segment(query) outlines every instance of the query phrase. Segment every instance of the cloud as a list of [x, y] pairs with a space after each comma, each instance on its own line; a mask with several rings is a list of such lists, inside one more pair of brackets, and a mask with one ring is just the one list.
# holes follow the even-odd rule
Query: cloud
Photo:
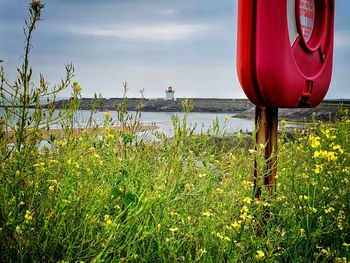
[[93, 28], [73, 28], [71, 33], [106, 37], [121, 38], [123, 39], [145, 41], [174, 41], [191, 38], [201, 33], [209, 31], [213, 29], [213, 26], [204, 24], [188, 24], [169, 23], [165, 24], [153, 24], [143, 25], [145, 24], [133, 25], [128, 24], [126, 25], [118, 25], [107, 27]]
[[350, 31], [336, 31], [335, 34], [335, 48], [350, 48]]

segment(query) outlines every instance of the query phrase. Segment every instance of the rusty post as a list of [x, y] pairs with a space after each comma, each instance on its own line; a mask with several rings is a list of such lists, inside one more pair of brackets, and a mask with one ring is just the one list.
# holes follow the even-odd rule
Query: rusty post
[[[260, 199], [262, 195], [263, 186], [268, 193], [268, 197], [275, 197], [276, 185], [277, 161], [277, 141], [278, 119], [278, 108], [269, 108], [256, 106], [255, 124], [256, 130], [256, 142], [255, 151], [256, 149], [254, 164], [254, 188], [255, 198]], [[269, 208], [260, 207], [260, 223], [257, 230], [257, 235], [261, 236], [263, 232], [262, 226], [264, 225], [267, 219], [271, 217], [271, 214]]]
[[[262, 186], [266, 187], [270, 197], [275, 196], [276, 184], [277, 162], [277, 140], [278, 118], [278, 108], [272, 108], [256, 106], [255, 124], [256, 126], [256, 152], [254, 164], [254, 190], [256, 198], [260, 198], [262, 193]], [[263, 156], [258, 156], [263, 152]]]

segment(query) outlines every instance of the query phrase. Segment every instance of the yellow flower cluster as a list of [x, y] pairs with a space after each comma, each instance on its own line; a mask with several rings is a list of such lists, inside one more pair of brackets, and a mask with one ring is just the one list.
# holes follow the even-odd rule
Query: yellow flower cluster
[[79, 82], [73, 82], [73, 93], [75, 96], [80, 94], [81, 90], [81, 86], [77, 83]]
[[314, 153], [314, 157], [316, 158], [325, 159], [329, 161], [327, 162], [335, 161], [339, 160], [338, 159], [337, 153], [333, 151], [329, 151], [322, 150], [318, 151], [315, 151]]
[[33, 217], [33, 213], [34, 214], [32, 211], [28, 210], [27, 210], [24, 217], [25, 218], [25, 222], [28, 223], [31, 221], [32, 221]]
[[45, 163], [41, 162], [37, 163], [32, 166], [35, 168], [36, 172], [41, 173], [45, 171]]
[[256, 258], [257, 260], [261, 260], [265, 258], [265, 254], [262, 250], [258, 250], [256, 253], [255, 259]]
[[104, 224], [106, 228], [114, 227], [115, 225], [115, 224], [109, 215], [105, 215], [104, 218]]
[[216, 236], [218, 238], [222, 240], [227, 242], [232, 240], [227, 236], [226, 237], [225, 233], [217, 232], [212, 232], [212, 234]]
[[321, 145], [320, 141], [320, 137], [316, 136], [318, 137], [310, 136], [309, 140], [309, 144], [310, 144], [312, 148], [317, 148]]

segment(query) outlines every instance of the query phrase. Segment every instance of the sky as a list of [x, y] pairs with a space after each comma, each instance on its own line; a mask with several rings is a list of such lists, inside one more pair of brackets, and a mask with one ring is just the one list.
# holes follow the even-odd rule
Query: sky
[[[31, 65], [34, 70], [34, 81], [38, 80], [39, 73], [43, 73], [52, 88], [64, 75], [64, 65], [72, 63], [75, 68], [74, 80], [81, 84], [83, 97], [91, 97], [96, 93], [101, 93], [104, 98], [123, 96], [122, 84], [125, 80], [128, 84], [128, 97], [140, 97], [139, 91], [143, 88], [146, 98], [155, 98], [164, 97], [164, 90], [169, 86], [175, 88], [175, 97], [238, 98], [246, 98], [240, 86], [235, 68], [236, 50], [237, 0], [51, 0], [46, 0], [42, 18], [34, 34], [31, 56]], [[28, 15], [29, 0], [0, 0], [0, 59], [4, 60], [3, 65], [9, 79], [13, 79], [16, 73], [16, 66], [21, 65], [24, 43], [23, 30], [24, 20]], [[327, 99], [350, 98], [350, 14], [350, 0], [336, 0], [335, 43], [333, 77], [330, 89], [327, 95]], [[72, 90], [67, 90], [60, 96], [68, 96]]]

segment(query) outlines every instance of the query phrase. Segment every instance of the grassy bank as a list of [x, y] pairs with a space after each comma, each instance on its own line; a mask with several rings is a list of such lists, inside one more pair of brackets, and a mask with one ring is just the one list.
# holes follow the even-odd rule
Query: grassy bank
[[[192, 135], [190, 129], [180, 120], [174, 119], [175, 138], [169, 139], [158, 135], [162, 143], [145, 142], [135, 136], [106, 126], [104, 134], [84, 132], [80, 134], [67, 134], [65, 139], [51, 142], [51, 147], [39, 151], [36, 147], [15, 151], [1, 164], [0, 199], [0, 245], [2, 261], [64, 261], [69, 262], [86, 261], [170, 262], [177, 261], [193, 262], [282, 261], [331, 261], [346, 262], [349, 257], [350, 176], [349, 163], [349, 119], [345, 116], [341, 121], [331, 124], [315, 123], [308, 129], [295, 135], [297, 139], [289, 140], [280, 135], [278, 190], [276, 198], [255, 201], [252, 184], [254, 150], [243, 146], [243, 135], [236, 134], [234, 145], [219, 144], [206, 135]], [[259, 218], [260, 207], [269, 207], [272, 217], [263, 226]], [[256, 235], [258, 228], [263, 228], [263, 235]]]

